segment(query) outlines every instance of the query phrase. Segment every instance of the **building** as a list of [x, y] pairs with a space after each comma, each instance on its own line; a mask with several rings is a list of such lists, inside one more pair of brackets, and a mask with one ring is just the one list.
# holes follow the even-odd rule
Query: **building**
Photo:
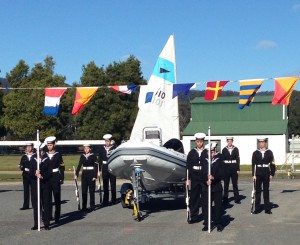
[[258, 146], [257, 137], [268, 137], [268, 147], [273, 151], [276, 164], [283, 164], [286, 159], [286, 155], [288, 147], [288, 128], [287, 107], [280, 105], [273, 106], [271, 103], [273, 96], [256, 96], [251, 106], [243, 109], [238, 109], [238, 97], [221, 97], [214, 101], [206, 101], [202, 98], [198, 97], [191, 101], [191, 120], [187, 127], [183, 130], [183, 143], [186, 152], [194, 146], [193, 135], [197, 132], [203, 132], [208, 134], [208, 126], [211, 130], [211, 140], [218, 142], [218, 149], [219, 151], [226, 146], [226, 136], [234, 136], [234, 144], [240, 149], [241, 164], [251, 164], [252, 153]]

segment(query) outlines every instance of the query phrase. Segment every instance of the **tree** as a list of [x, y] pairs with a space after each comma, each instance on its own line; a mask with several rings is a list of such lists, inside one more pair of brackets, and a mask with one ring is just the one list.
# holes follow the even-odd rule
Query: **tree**
[[[54, 69], [55, 63], [52, 57], [46, 57], [43, 63], [37, 63], [29, 72], [29, 67], [22, 59], [17, 65], [6, 77], [8, 82], [15, 88], [20, 88], [17, 90], [13, 90], [5, 96], [3, 100], [4, 106], [4, 115], [2, 121], [6, 129], [11, 134], [12, 139], [25, 140], [33, 140], [36, 136], [36, 131], [38, 128], [42, 139], [50, 135], [55, 135], [58, 137], [62, 137], [63, 133], [60, 129], [64, 127], [67, 120], [64, 116], [58, 117], [43, 116], [44, 96], [44, 87], [62, 86], [66, 87], [65, 81], [65, 77], [57, 75], [54, 75]], [[37, 89], [25, 89], [31, 87]]]
[[134, 56], [130, 56], [126, 61], [118, 63], [115, 62], [111, 64], [105, 69], [103, 67], [99, 67], [93, 62], [91, 62], [85, 66], [83, 66], [83, 73], [81, 79], [81, 86], [101, 86], [91, 100], [79, 114], [75, 116], [77, 124], [77, 138], [82, 139], [102, 139], [102, 136], [107, 133], [112, 133], [115, 139], [119, 142], [124, 139], [128, 139], [130, 135], [137, 113], [137, 106], [138, 94], [127, 95], [118, 93], [112, 89], [105, 87], [111, 85], [126, 85], [131, 84], [138, 85], [145, 84], [145, 81], [142, 77], [140, 63]]
[[[3, 91], [1, 88], [0, 93], [0, 118], [4, 117], [3, 116]], [[6, 131], [4, 126], [2, 120], [0, 120], [0, 137], [2, 137], [6, 135]], [[6, 81], [2, 78], [0, 78], [0, 87], [4, 87], [4, 83]]]

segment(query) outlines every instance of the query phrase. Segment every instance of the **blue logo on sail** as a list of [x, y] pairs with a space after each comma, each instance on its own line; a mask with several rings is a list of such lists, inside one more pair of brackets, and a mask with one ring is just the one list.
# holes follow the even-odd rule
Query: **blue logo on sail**
[[159, 57], [154, 68], [152, 75], [154, 75], [163, 79], [171, 83], [175, 83], [175, 76], [174, 67], [174, 63], [167, 60], [163, 58]]

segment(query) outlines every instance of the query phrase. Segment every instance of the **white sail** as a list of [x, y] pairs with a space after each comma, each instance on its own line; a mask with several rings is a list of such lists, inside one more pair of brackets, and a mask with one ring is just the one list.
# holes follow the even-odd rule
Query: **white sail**
[[162, 143], [164, 143], [170, 139], [175, 138], [179, 139], [180, 134], [179, 129], [178, 102], [178, 97], [172, 98], [173, 89], [172, 85], [176, 83], [176, 68], [175, 53], [174, 36], [171, 34], [157, 61], [152, 74], [148, 82], [148, 85], [141, 86], [139, 98], [139, 110], [130, 138], [132, 140], [136, 139], [143, 140], [143, 129], [146, 127], [160, 127], [162, 134]]

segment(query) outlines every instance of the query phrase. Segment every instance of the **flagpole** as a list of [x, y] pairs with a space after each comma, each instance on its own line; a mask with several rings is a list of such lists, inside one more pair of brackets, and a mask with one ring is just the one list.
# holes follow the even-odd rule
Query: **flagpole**
[[[37, 207], [38, 223], [38, 231], [40, 231], [40, 225], [41, 227], [40, 220], [40, 178], [37, 178]], [[39, 130], [37, 130], [37, 170], [39, 171], [40, 167], [39, 169], [40, 159], [40, 147], [39, 134]]]
[[[211, 231], [211, 185], [208, 185], [208, 233], [212, 232]], [[208, 176], [212, 175], [211, 174], [211, 130], [209, 125], [208, 130], [208, 143], [209, 147], [208, 154]], [[210, 179], [207, 180], [210, 181]]]

